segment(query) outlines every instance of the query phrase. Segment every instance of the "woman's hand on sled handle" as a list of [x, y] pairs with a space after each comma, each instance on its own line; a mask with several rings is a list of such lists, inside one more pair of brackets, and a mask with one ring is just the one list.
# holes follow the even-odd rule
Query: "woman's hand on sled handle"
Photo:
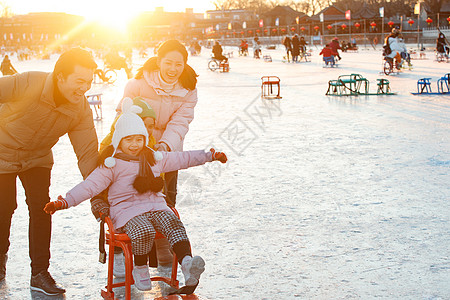
[[221, 162], [222, 163], [226, 163], [227, 161], [227, 157], [225, 153], [223, 152], [216, 152], [214, 148], [211, 148], [210, 151], [212, 154], [212, 159], [213, 161], [217, 160]]
[[53, 214], [58, 210], [67, 209], [68, 207], [68, 205], [66, 201], [62, 196], [58, 196], [58, 200], [49, 202], [45, 205], [44, 210], [47, 214]]

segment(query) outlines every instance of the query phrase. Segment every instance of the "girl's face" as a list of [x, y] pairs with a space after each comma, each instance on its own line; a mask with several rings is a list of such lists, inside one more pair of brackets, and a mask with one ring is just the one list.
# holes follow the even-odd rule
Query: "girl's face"
[[175, 83], [181, 75], [184, 69], [185, 63], [182, 54], [177, 51], [172, 51], [167, 53], [164, 57], [158, 60], [158, 64], [160, 69], [160, 73], [163, 80], [168, 83], [171, 84]]
[[142, 150], [145, 144], [145, 137], [142, 135], [132, 135], [122, 138], [122, 139], [119, 145], [119, 148], [126, 154], [134, 156], [138, 156]]
[[149, 135], [149, 136], [152, 135], [153, 131], [153, 130], [155, 127], [155, 120], [153, 118], [149, 117], [145, 117], [143, 120], [146, 128]]

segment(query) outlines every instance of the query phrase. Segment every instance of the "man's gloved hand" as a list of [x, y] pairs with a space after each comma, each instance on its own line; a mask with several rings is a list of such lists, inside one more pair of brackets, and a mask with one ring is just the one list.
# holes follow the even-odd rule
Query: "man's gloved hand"
[[217, 160], [221, 162], [222, 163], [226, 163], [227, 161], [227, 157], [225, 153], [221, 152], [216, 152], [214, 148], [211, 148], [210, 151], [212, 154], [212, 159], [213, 161]]
[[104, 200], [103, 195], [105, 193], [101, 193], [90, 200], [91, 202], [91, 210], [98, 222], [99, 222], [108, 216], [109, 216], [109, 211], [110, 207], [108, 203]]
[[67, 209], [68, 207], [68, 205], [65, 199], [60, 195], [58, 196], [58, 200], [50, 202], [45, 205], [44, 210], [46, 213], [51, 215], [55, 213], [58, 210]]

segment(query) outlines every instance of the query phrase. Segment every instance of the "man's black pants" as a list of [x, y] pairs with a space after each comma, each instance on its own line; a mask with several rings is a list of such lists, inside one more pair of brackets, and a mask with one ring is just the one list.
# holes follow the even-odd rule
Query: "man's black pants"
[[49, 190], [51, 169], [39, 167], [27, 170], [23, 172], [10, 174], [0, 174], [0, 254], [4, 254], [8, 252], [10, 243], [9, 240], [12, 215], [17, 207], [16, 190], [16, 180], [17, 175], [21, 181], [24, 188], [29, 212], [29, 255], [31, 259], [31, 264], [32, 274], [35, 275], [43, 270], [47, 270], [49, 266], [50, 252], [51, 226], [51, 216], [47, 214], [43, 211], [45, 204], [49, 202]]

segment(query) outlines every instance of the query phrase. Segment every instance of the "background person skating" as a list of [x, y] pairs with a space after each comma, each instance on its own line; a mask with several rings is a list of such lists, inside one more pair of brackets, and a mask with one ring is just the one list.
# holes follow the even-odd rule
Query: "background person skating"
[[338, 49], [342, 49], [340, 45], [337, 37], [335, 37], [329, 44], [329, 45], [335, 54], [334, 55], [339, 59], [337, 60], [341, 60]]
[[7, 54], [5, 56], [1, 64], [0, 69], [2, 73], [4, 76], [11, 75], [18, 73], [16, 69], [13, 66]]
[[439, 53], [443, 53], [447, 55], [447, 56], [449, 55], [450, 47], [448, 46], [448, 42], [444, 34], [445, 33], [440, 32], [436, 41], [436, 51]]
[[261, 43], [258, 36], [255, 36], [252, 42], [252, 44], [254, 52], [254, 58], [259, 59], [261, 54]]
[[291, 38], [287, 35], [283, 38], [283, 40], [282, 42], [285, 47], [286, 51], [286, 56], [287, 62], [290, 62], [290, 56], [292, 56], [292, 42]]
[[227, 62], [229, 60], [223, 54], [223, 50], [219, 42], [217, 41], [216, 40], [212, 50], [213, 56], [213, 58], [219, 60], [219, 61], [223, 61]]
[[299, 44], [299, 48], [300, 52], [304, 55], [306, 52], [306, 48], [307, 44], [308, 44], [303, 36], [301, 38], [300, 36]]
[[397, 28], [393, 28], [391, 33], [385, 38], [385, 42], [384, 47], [388, 47], [390, 49], [390, 53], [386, 53], [385, 56], [388, 60], [392, 66], [395, 58], [395, 65], [396, 69], [400, 69], [401, 67], [401, 52], [404, 50], [402, 45], [399, 40], [399, 38], [400, 30], [396, 27]]
[[321, 51], [319, 54], [319, 55], [323, 55], [323, 61], [324, 61], [326, 65], [331, 64], [331, 66], [334, 66], [335, 64], [335, 58], [333, 57], [337, 56], [337, 53], [333, 51], [333, 50], [330, 45], [331, 44], [326, 44], [326, 45]]
[[293, 62], [298, 62], [298, 57], [300, 54], [300, 42], [299, 38], [297, 34], [295, 34], [292, 39], [292, 52]]

